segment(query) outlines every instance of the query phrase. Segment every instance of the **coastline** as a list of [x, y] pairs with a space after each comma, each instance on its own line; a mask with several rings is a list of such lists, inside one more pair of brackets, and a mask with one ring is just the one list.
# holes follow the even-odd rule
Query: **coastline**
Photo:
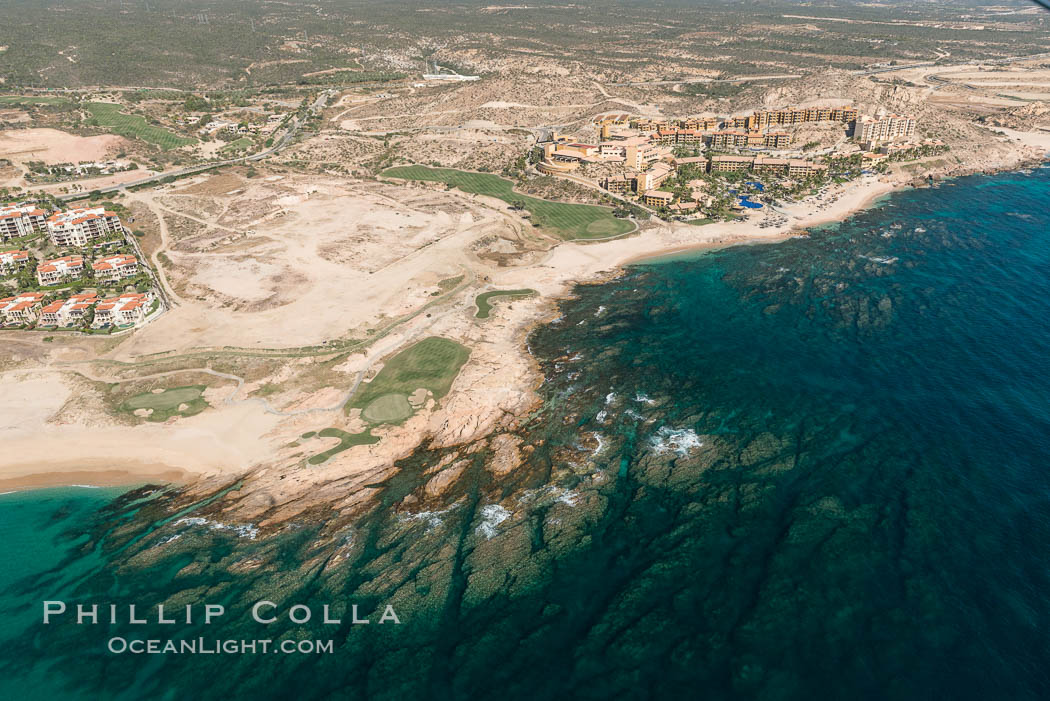
[[183, 484], [187, 482], [188, 475], [185, 471], [164, 465], [143, 462], [137, 465], [126, 463], [120, 469], [108, 466], [100, 460], [94, 467], [80, 463], [57, 463], [53, 466], [57, 470], [42, 472], [37, 469], [27, 469], [24, 473], [0, 479], [0, 494], [12, 493], [60, 487], [133, 487], [149, 483], [170, 484]]
[[[17, 436], [26, 453], [0, 467], [0, 491], [36, 489], [66, 485], [125, 486], [154, 482], [190, 484], [206, 490], [214, 477], [244, 476], [261, 488], [278, 492], [280, 502], [289, 506], [297, 500], [317, 502], [335, 495], [328, 487], [338, 486], [343, 493], [336, 500], [349, 506], [367, 495], [366, 485], [393, 468], [393, 463], [428, 442], [436, 446], [465, 445], [511, 427], [541, 401], [536, 391], [544, 379], [528, 348], [527, 339], [533, 329], [556, 318], [558, 302], [570, 296], [575, 285], [595, 283], [622, 274], [625, 267], [685, 253], [715, 250], [735, 245], [777, 243], [797, 235], [806, 228], [840, 221], [874, 205], [897, 189], [907, 189], [915, 179], [866, 177], [862, 180], [831, 187], [824, 197], [800, 201], [777, 211], [787, 222], [776, 227], [759, 227], [760, 217], [701, 226], [660, 222], [627, 237], [594, 245], [566, 243], [552, 247], [541, 261], [523, 267], [498, 269], [492, 276], [492, 288], [535, 288], [539, 295], [503, 306], [497, 316], [480, 325], [458, 304], [433, 320], [420, 318], [392, 337], [391, 349], [422, 333], [446, 335], [474, 345], [476, 351], [443, 401], [402, 425], [384, 429], [381, 443], [349, 449], [321, 465], [278, 484], [279, 474], [294, 464], [284, 446], [304, 432], [318, 430], [317, 420], [277, 418], [252, 405], [223, 406], [174, 425], [103, 429], [108, 441], [73, 427], [48, 425], [44, 432], [54, 439], [51, 450], [40, 450], [39, 434]], [[1019, 170], [1028, 159], [1018, 158], [996, 172]], [[134, 432], [134, 440], [119, 440], [115, 430]], [[365, 368], [382, 355], [375, 353], [360, 367]], [[347, 498], [346, 489], [363, 495]], [[466, 301], [472, 305], [475, 289]]]

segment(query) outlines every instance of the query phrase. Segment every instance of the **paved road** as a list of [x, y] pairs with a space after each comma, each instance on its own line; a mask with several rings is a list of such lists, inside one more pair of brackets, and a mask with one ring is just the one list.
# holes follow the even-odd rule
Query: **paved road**
[[671, 85], [701, 83], [737, 83], [768, 80], [801, 78], [802, 74], [779, 74], [775, 75], [771, 75], [744, 77], [725, 79], [717, 79], [705, 77], [700, 77], [686, 78], [675, 80], [664, 80], [642, 81], [619, 83], [611, 83], [609, 87], [622, 87], [656, 85]]
[[939, 64], [933, 61], [916, 63], [904, 65], [890, 66], [862, 70], [852, 71], [851, 75], [859, 76], [900, 71], [917, 68], [935, 66], [939, 65], [944, 68], [948, 68], [971, 65], [1003, 65], [1019, 61], [1043, 58], [1050, 56], [1050, 53], [1036, 54], [983, 60], [977, 59], [951, 63]]

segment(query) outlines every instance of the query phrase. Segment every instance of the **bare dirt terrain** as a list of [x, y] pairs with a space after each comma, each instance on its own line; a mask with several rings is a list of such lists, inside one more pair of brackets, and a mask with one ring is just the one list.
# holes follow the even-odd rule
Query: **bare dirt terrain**
[[272, 348], [312, 345], [333, 339], [363, 336], [383, 318], [397, 318], [430, 301], [442, 280], [464, 275], [464, 264], [470, 262], [469, 244], [481, 237], [502, 231], [507, 215], [495, 209], [477, 208], [463, 194], [375, 183], [284, 175], [275, 181], [246, 180], [242, 187], [225, 194], [207, 192], [207, 182], [157, 195], [134, 194], [166, 219], [170, 233], [168, 278], [181, 303], [158, 323], [125, 344], [126, 354], [145, 354], [173, 348], [172, 339], [180, 339], [175, 349], [231, 345]]
[[[240, 502], [246, 520], [266, 510], [287, 517], [320, 499], [351, 509], [398, 460], [423, 444], [452, 445], [484, 437], [496, 426], [515, 424], [537, 401], [533, 388], [540, 378], [525, 348], [525, 335], [575, 283], [612, 274], [629, 262], [668, 251], [780, 240], [816, 223], [840, 219], [891, 190], [924, 177], [1015, 167], [1046, 154], [1044, 103], [1003, 99], [999, 93], [1040, 94], [1049, 77], [1037, 63], [1007, 70], [932, 67], [872, 78], [838, 71], [807, 81], [788, 80], [742, 88], [733, 99], [559, 77], [557, 57], [531, 56], [513, 80], [499, 75], [469, 84], [384, 89], [381, 94], [351, 87], [332, 100], [313, 130], [269, 161], [117, 196], [132, 211], [171, 308], [144, 329], [108, 338], [57, 335], [49, 344], [33, 333], [9, 333], [1, 370], [8, 393], [0, 430], [18, 450], [0, 459], [0, 478], [30, 484], [41, 475], [82, 471], [82, 482], [117, 468], [140, 480], [163, 474], [211, 487], [248, 474], [253, 496]], [[773, 105], [844, 104], [917, 116], [922, 137], [944, 139], [952, 151], [828, 188], [818, 196], [746, 220], [694, 226], [654, 220], [616, 241], [564, 243], [542, 234], [506, 202], [432, 184], [394, 182], [376, 176], [400, 162], [452, 166], [522, 177], [520, 192], [585, 202], [593, 197], [578, 183], [526, 178], [519, 161], [546, 128], [584, 139], [594, 138], [593, 116], [604, 112], [679, 115], [716, 111], [731, 114]], [[395, 413], [406, 418], [384, 423], [346, 403], [402, 350], [433, 335], [454, 341], [470, 353], [445, 397], [409, 390]], [[200, 414], [151, 421], [148, 415], [119, 410], [128, 383], [149, 379], [159, 389], [204, 383], [207, 406]], [[475, 298], [484, 291], [531, 289], [537, 294], [499, 302], [488, 319], [477, 319]], [[797, 136], [821, 149], [835, 146], [843, 132], [819, 127], [803, 127]], [[316, 436], [326, 429], [372, 438], [310, 464], [311, 457], [338, 447], [340, 438]], [[120, 141], [76, 140], [85, 158], [98, 158]], [[38, 440], [22, 429], [19, 416], [32, 416]], [[20, 144], [52, 148], [48, 140]]]
[[106, 135], [83, 137], [52, 129], [35, 128], [4, 131], [0, 133], [0, 158], [5, 158], [16, 162], [39, 161], [49, 164], [107, 160], [127, 146], [127, 142], [122, 136]]

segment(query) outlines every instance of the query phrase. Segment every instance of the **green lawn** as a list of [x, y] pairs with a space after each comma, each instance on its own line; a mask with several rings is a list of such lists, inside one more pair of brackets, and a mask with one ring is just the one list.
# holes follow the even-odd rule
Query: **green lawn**
[[529, 289], [519, 289], [515, 290], [500, 290], [487, 292], [477, 296], [476, 301], [477, 311], [476, 318], [488, 318], [492, 308], [491, 299], [499, 297], [512, 297], [527, 296], [536, 294], [535, 290]]
[[219, 151], [221, 153], [226, 153], [237, 150], [250, 148], [255, 142], [251, 139], [246, 137], [242, 137], [229, 143], [222, 147]]
[[363, 418], [372, 423], [394, 423], [407, 419], [413, 412], [407, 398], [415, 391], [422, 388], [430, 391], [436, 400], [446, 395], [464, 363], [469, 358], [470, 350], [455, 341], [439, 337], [429, 337], [400, 352], [388, 361], [376, 376], [370, 382], [362, 384], [352, 401], [347, 404], [346, 409], [361, 408]]
[[52, 105], [66, 104], [70, 102], [69, 98], [61, 97], [27, 96], [0, 96], [0, 105], [14, 105], [19, 106], [39, 104]]
[[[307, 462], [312, 465], [323, 463], [336, 454], [356, 445], [373, 444], [379, 442], [380, 438], [372, 436], [369, 431], [357, 434], [352, 434], [336, 428], [326, 428], [317, 433], [317, 437], [326, 438], [340, 438], [340, 443], [329, 449], [308, 458]], [[307, 434], [302, 435], [305, 439]]]
[[378, 423], [395, 423], [411, 417], [414, 411], [405, 394], [393, 393], [376, 398], [367, 405], [363, 412], [363, 418], [369, 422]]
[[382, 175], [395, 178], [447, 183], [465, 192], [495, 197], [509, 203], [517, 201], [523, 202], [534, 223], [563, 239], [603, 238], [626, 233], [635, 229], [632, 222], [613, 217], [609, 208], [587, 205], [560, 203], [519, 194], [513, 191], [513, 182], [496, 175], [414, 165], [396, 167], [385, 170]]
[[92, 116], [91, 123], [107, 129], [112, 132], [130, 138], [135, 138], [158, 145], [164, 150], [168, 150], [190, 144], [196, 143], [196, 139], [179, 136], [163, 128], [151, 125], [140, 115], [122, 113], [120, 105], [108, 103], [90, 102], [84, 106]]
[[[133, 396], [127, 400], [118, 409], [132, 414], [137, 409], [153, 409], [152, 414], [146, 418], [150, 421], [164, 421], [175, 415], [187, 417], [202, 412], [208, 405], [202, 396], [207, 385], [194, 385], [167, 389], [159, 393], [148, 392]], [[188, 407], [179, 412], [179, 407], [184, 404]]]

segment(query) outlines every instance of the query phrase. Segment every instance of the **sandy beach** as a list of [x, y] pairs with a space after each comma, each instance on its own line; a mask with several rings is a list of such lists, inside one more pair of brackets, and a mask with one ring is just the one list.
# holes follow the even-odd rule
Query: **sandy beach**
[[[303, 508], [302, 498], [352, 502], [426, 439], [436, 446], [473, 442], [534, 409], [540, 399], [534, 390], [543, 379], [524, 345], [529, 330], [554, 316], [554, 305], [577, 284], [615, 276], [624, 266], [673, 254], [744, 244], [775, 243], [814, 226], [842, 220], [915, 179], [901, 174], [896, 177], [871, 175], [769, 213], [755, 210], [746, 219], [700, 226], [654, 221], [622, 239], [591, 243], [562, 243], [523, 256], [520, 264], [504, 266], [478, 259], [471, 246], [502, 231], [525, 230], [501, 200], [432, 188], [350, 190], [334, 185], [297, 194], [287, 182], [275, 200], [286, 215], [271, 224], [265, 214], [258, 225], [267, 245], [229, 258], [230, 276], [216, 276], [201, 254], [172, 254], [173, 259], [195, 261], [184, 272], [168, 269], [167, 275], [188, 275], [193, 283], [174, 310], [123, 340], [104, 356], [133, 363], [159, 352], [182, 353], [223, 346], [277, 348], [319, 344], [327, 339], [356, 336], [394, 316], [401, 320], [378, 342], [332, 369], [328, 388], [286, 392], [262, 402], [247, 395], [265, 382], [284, 382], [297, 373], [302, 362], [291, 360], [270, 379], [249, 382], [229, 397], [229, 387], [209, 400], [210, 409], [196, 416], [130, 426], [107, 420], [100, 403], [94, 412], [69, 410], [68, 403], [76, 393], [75, 376], [91, 366], [56, 366], [53, 361], [86, 360], [96, 354], [91, 342], [43, 348], [33, 333], [15, 336], [45, 355], [43, 362], [5, 377], [6, 399], [0, 399], [0, 437], [7, 447], [0, 459], [0, 488], [6, 490], [67, 484], [138, 484], [155, 481], [212, 484], [248, 475], [259, 495], [250, 508], [292, 514]], [[472, 351], [448, 395], [438, 404], [431, 402], [408, 421], [375, 429], [382, 441], [345, 450], [322, 464], [304, 470], [299, 435], [333, 426], [354, 432], [363, 426], [334, 405], [358, 376], [372, 375], [392, 353], [430, 334], [455, 339]], [[238, 312], [236, 306], [280, 294], [281, 271], [260, 277], [257, 251], [288, 251], [308, 262], [310, 252], [323, 261], [323, 277], [293, 276], [297, 298]], [[356, 207], [369, 217], [360, 255], [340, 259], [346, 240], [338, 213], [357, 199]], [[476, 295], [486, 290], [532, 288], [538, 295], [500, 305], [484, 324], [474, 318]], [[166, 215], [189, 200], [141, 196], [154, 212]], [[438, 281], [460, 280], [448, 300], [429, 308]], [[302, 228], [286, 234], [288, 222], [310, 217], [310, 249], [304, 249]], [[225, 224], [217, 225], [233, 242], [246, 234]], [[381, 247], [382, 237], [398, 235], [400, 250]], [[109, 381], [104, 367], [90, 367], [92, 381]], [[206, 175], [185, 185], [183, 193], [209, 182]], [[406, 203], [396, 209], [385, 204], [399, 192]], [[282, 412], [303, 407], [319, 408], [308, 413]], [[1019, 159], [995, 164], [1004, 168], [1020, 165]], [[319, 309], [313, 302], [320, 297], [330, 302]], [[209, 221], [204, 207], [194, 217]]]
[[[68, 486], [87, 486], [96, 487], [119, 486], [135, 486], [145, 484], [178, 484], [186, 481], [186, 472], [162, 465], [138, 464], [124, 461], [122, 469], [110, 469], [110, 461], [76, 461], [68, 464], [68, 471], [59, 463], [34, 466], [20, 475], [17, 469], [4, 469], [5, 478], [0, 479], [0, 493]], [[42, 473], [41, 468], [47, 469]]]

